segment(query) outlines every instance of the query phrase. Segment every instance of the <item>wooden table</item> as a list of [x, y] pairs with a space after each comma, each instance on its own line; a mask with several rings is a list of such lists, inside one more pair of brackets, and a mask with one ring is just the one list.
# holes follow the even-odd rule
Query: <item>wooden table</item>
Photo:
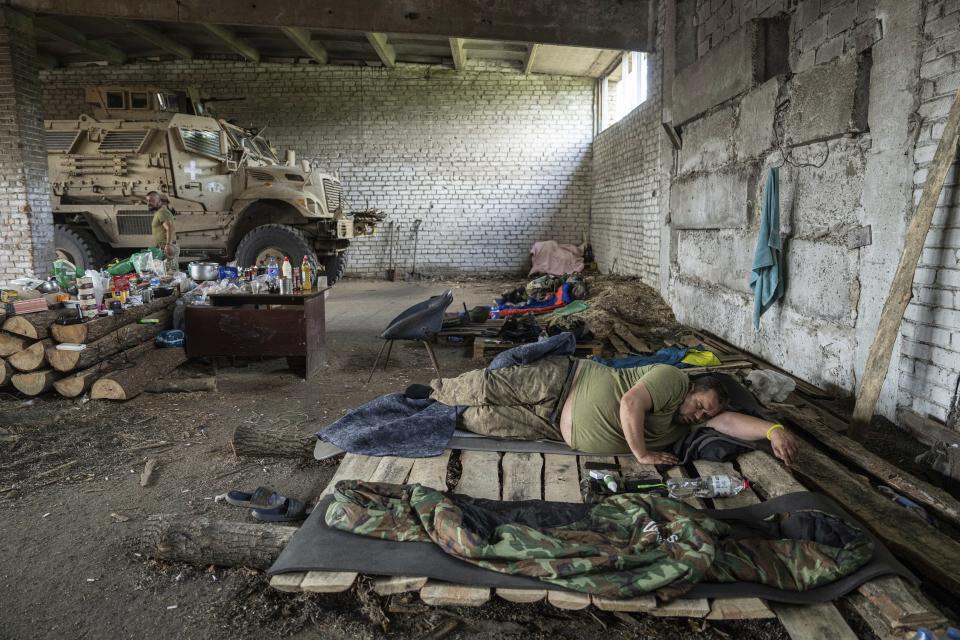
[[235, 294], [214, 294], [209, 296], [210, 306], [187, 306], [185, 319], [186, 349], [188, 357], [213, 356], [260, 356], [287, 357], [292, 363], [301, 362], [305, 368], [305, 378], [309, 379], [318, 372], [326, 360], [325, 337], [325, 302], [329, 287], [307, 295]]

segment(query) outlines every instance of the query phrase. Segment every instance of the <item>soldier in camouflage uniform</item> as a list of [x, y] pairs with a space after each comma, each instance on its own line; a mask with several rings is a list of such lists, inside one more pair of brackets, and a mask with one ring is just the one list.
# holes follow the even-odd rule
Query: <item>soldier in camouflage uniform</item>
[[[812, 510], [783, 514], [767, 524], [767, 537], [734, 537], [731, 526], [675, 500], [641, 494], [619, 494], [588, 506], [525, 500], [523, 511], [554, 508], [574, 515], [559, 524], [557, 515], [548, 526], [531, 526], [498, 515], [507, 503], [474, 499], [421, 486], [341, 481], [324, 518], [328, 526], [361, 535], [388, 540], [433, 542], [455, 558], [502, 573], [530, 576], [559, 587], [609, 598], [629, 598], [653, 592], [666, 601], [684, 594], [699, 582], [754, 582], [786, 590], [803, 591], [824, 585], [857, 570], [873, 556], [873, 542], [862, 531], [830, 514]], [[806, 530], [828, 531], [830, 544], [804, 538]], [[480, 509], [484, 518], [470, 517]], [[497, 526], [484, 528], [492, 520]]]

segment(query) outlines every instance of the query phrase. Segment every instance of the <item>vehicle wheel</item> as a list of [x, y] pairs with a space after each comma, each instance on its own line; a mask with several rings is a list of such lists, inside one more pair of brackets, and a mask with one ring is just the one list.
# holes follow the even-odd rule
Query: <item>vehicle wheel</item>
[[82, 269], [99, 269], [105, 264], [107, 255], [103, 248], [91, 233], [85, 230], [71, 227], [63, 224], [56, 224], [54, 228], [54, 241], [56, 258], [67, 260]]
[[345, 273], [348, 261], [347, 252], [342, 252], [335, 255], [325, 256], [323, 260], [324, 274], [327, 278], [328, 286], [332, 286], [336, 282], [342, 278]]
[[239, 267], [256, 266], [260, 261], [273, 256], [281, 263], [284, 256], [288, 257], [293, 266], [299, 266], [306, 254], [316, 263], [316, 255], [310, 243], [301, 231], [291, 226], [270, 224], [258, 227], [246, 234], [237, 247], [235, 257]]

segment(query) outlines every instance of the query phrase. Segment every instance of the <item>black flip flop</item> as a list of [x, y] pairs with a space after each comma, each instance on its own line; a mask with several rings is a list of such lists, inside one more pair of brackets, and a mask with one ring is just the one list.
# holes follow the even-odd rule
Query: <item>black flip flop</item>
[[249, 507], [272, 508], [283, 504], [286, 498], [280, 495], [270, 488], [261, 486], [256, 488], [253, 492], [234, 491], [230, 491], [225, 495], [225, 499], [229, 504], [241, 507]]
[[281, 505], [268, 509], [253, 509], [252, 516], [259, 520], [269, 522], [290, 522], [303, 520], [313, 510], [307, 508], [306, 504], [296, 499], [288, 498]]

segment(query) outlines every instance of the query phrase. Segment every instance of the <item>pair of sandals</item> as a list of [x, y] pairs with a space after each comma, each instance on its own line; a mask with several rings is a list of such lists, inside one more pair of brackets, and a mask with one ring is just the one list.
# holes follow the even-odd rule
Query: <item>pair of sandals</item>
[[313, 509], [300, 500], [283, 496], [268, 487], [257, 487], [253, 492], [247, 492], [234, 490], [226, 493], [224, 497], [227, 503], [236, 506], [253, 508], [251, 515], [256, 519], [267, 522], [292, 522], [301, 521], [309, 515]]

